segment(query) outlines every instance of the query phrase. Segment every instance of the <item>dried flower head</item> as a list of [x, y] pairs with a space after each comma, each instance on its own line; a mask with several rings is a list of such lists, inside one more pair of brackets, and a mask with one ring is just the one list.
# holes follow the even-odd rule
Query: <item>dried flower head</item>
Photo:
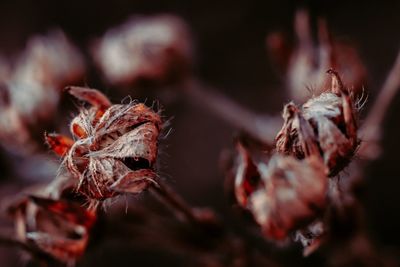
[[350, 89], [354, 95], [361, 95], [366, 78], [366, 71], [364, 67], [357, 51], [352, 45], [331, 37], [325, 22], [322, 18], [318, 22], [318, 40], [317, 44], [314, 43], [309, 18], [308, 12], [304, 10], [300, 10], [296, 12], [294, 24], [294, 30], [297, 36], [298, 43], [293, 49], [289, 47], [282, 34], [278, 33], [270, 34], [267, 39], [267, 46], [273, 59], [280, 67], [283, 70], [291, 99], [301, 103], [307, 100], [311, 94], [309, 90], [304, 90], [304, 85], [309, 86], [314, 94], [318, 95], [328, 82], [324, 71], [331, 68], [336, 69], [343, 77], [345, 83], [353, 86]]
[[82, 256], [88, 243], [90, 231], [96, 220], [95, 213], [82, 207], [78, 204], [70, 201], [52, 199], [34, 196], [30, 196], [11, 208], [10, 212], [14, 215], [17, 238], [27, 244], [61, 262], [70, 264], [73, 263]]
[[[299, 159], [305, 158], [306, 152], [301, 140], [303, 139], [300, 128], [303, 127], [312, 127], [313, 133], [309, 137], [319, 149], [320, 152], [328, 169], [328, 176], [334, 176], [344, 168], [350, 161], [354, 154], [359, 143], [357, 136], [356, 111], [354, 107], [348, 90], [344, 86], [337, 72], [330, 70], [328, 72], [332, 77], [332, 84], [329, 92], [325, 92], [316, 97], [312, 98], [300, 107], [295, 106], [292, 102], [285, 106], [283, 116], [285, 121], [283, 126], [276, 138], [276, 148], [277, 152], [294, 156]], [[295, 125], [293, 122], [297, 115], [305, 118], [301, 122], [305, 125]]]
[[42, 132], [42, 129], [38, 129], [38, 124], [48, 122], [53, 119], [59, 100], [62, 88], [68, 83], [78, 81], [83, 76], [84, 70], [84, 63], [81, 54], [66, 37], [64, 33], [60, 31], [51, 31], [47, 35], [34, 37], [29, 40], [26, 49], [21, 55], [13, 68], [9, 67], [2, 67], [7, 64], [2, 61], [0, 64], [0, 127], [0, 140], [3, 146], [14, 153], [22, 154], [34, 151], [39, 145], [33, 140], [35, 135]]
[[153, 81], [164, 81], [176, 78], [184, 72], [190, 64], [192, 47], [187, 26], [180, 18], [169, 15], [161, 15], [152, 17], [136, 17], [132, 18], [122, 25], [109, 31], [99, 40], [95, 44], [93, 50], [94, 59], [99, 68], [103, 73], [107, 81], [112, 84], [121, 85], [128, 85], [136, 82], [142, 79]]
[[[263, 163], [256, 164], [252, 162], [249, 154], [243, 147], [239, 146], [239, 151], [240, 155], [235, 183], [236, 194], [238, 202], [244, 207], [250, 210], [258, 224], [261, 225], [264, 233], [268, 238], [279, 240], [285, 239], [289, 233], [299, 229], [315, 219], [325, 206], [328, 187], [328, 179], [326, 179], [326, 169], [318, 152], [318, 146], [307, 137], [313, 134], [311, 127], [300, 127], [302, 144], [304, 150], [307, 156], [303, 161], [291, 156], [283, 156], [278, 154], [274, 154], [267, 165]], [[298, 114], [294, 116], [293, 125], [299, 125], [305, 121]]]
[[16, 108], [23, 119], [31, 122], [35, 122], [39, 119], [48, 118], [56, 108], [58, 103], [62, 88], [67, 84], [80, 80], [84, 73], [85, 69], [83, 58], [79, 51], [67, 38], [63, 32], [59, 30], [54, 30], [43, 36], [35, 36], [28, 41], [26, 49], [19, 59], [8, 83], [12, 105]]
[[161, 119], [159, 115], [143, 104], [132, 102], [128, 104], [112, 104], [103, 94], [96, 90], [78, 87], [69, 87], [69, 93], [90, 104], [91, 108], [82, 108], [79, 114], [72, 120], [71, 131], [77, 141], [74, 141], [67, 137], [54, 134], [46, 135], [47, 142], [58, 155], [63, 156], [63, 166], [73, 177], [76, 189], [91, 200], [97, 201], [112, 197], [124, 192], [138, 193], [147, 188], [149, 184], [153, 183], [156, 175], [153, 169], [157, 156], [158, 138], [161, 128]]

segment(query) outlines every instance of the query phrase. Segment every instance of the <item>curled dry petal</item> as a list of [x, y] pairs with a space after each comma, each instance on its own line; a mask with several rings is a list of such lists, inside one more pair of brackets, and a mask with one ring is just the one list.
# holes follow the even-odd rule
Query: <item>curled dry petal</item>
[[156, 183], [155, 180], [156, 174], [154, 171], [146, 169], [134, 171], [129, 172], [124, 176], [111, 185], [112, 189], [118, 192], [125, 193], [134, 193], [132, 194], [140, 193], [148, 187], [150, 183]]
[[99, 91], [95, 89], [86, 88], [84, 87], [70, 86], [66, 88], [70, 94], [81, 100], [86, 102], [99, 109], [106, 109], [110, 107], [112, 105], [109, 99], [103, 94]]
[[254, 191], [256, 191], [262, 182], [258, 169], [256, 165], [253, 161], [249, 153], [245, 147], [240, 143], [238, 143], [237, 146], [238, 155], [236, 164], [237, 166], [235, 177], [235, 193], [236, 199], [241, 206], [246, 207], [248, 198]]
[[67, 153], [74, 143], [74, 141], [68, 137], [62, 135], [56, 134], [49, 134], [45, 133], [45, 140], [48, 145], [57, 155], [62, 156], [63, 156]]

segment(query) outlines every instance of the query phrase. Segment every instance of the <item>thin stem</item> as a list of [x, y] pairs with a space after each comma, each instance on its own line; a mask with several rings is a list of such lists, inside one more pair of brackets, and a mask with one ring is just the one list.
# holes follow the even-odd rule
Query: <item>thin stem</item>
[[178, 195], [174, 190], [167, 185], [162, 182], [163, 181], [158, 181], [157, 184], [152, 186], [151, 189], [159, 198], [161, 198], [163, 204], [167, 204], [176, 214], [177, 212], [177, 217], [189, 222], [196, 223], [198, 222], [198, 218], [193, 208], [183, 200], [183, 198]]
[[387, 77], [383, 86], [365, 122], [360, 131], [360, 135], [366, 142], [363, 143], [360, 149], [361, 155], [366, 157], [370, 159], [376, 158], [378, 156], [381, 149], [380, 147], [380, 143], [382, 136], [383, 126], [383, 122], [390, 106], [400, 87], [400, 53], [399, 51], [395, 62]]
[[219, 93], [217, 89], [211, 87], [206, 85], [194, 78], [186, 80], [183, 86], [183, 91], [190, 100], [196, 102], [198, 105], [206, 110], [210, 111], [234, 126], [243, 130], [253, 137], [267, 145], [273, 145], [276, 134], [279, 130], [281, 125], [281, 119], [277, 117], [263, 116], [250, 111]]

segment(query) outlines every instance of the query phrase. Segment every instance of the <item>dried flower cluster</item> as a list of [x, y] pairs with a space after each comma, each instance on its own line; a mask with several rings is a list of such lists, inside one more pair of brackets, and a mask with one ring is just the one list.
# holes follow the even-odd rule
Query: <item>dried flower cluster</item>
[[[71, 265], [75, 263], [83, 254], [89, 241], [90, 231], [96, 221], [97, 205], [100, 201], [110, 198], [122, 193], [138, 193], [146, 189], [151, 183], [156, 184], [154, 166], [157, 157], [158, 139], [162, 121], [159, 115], [143, 104], [132, 102], [128, 104], [118, 104], [112, 105], [106, 96], [94, 89], [79, 87], [69, 87], [68, 92], [79, 99], [88, 103], [90, 107], [82, 107], [79, 114], [71, 121], [71, 132], [76, 140], [57, 134], [46, 134], [46, 141], [54, 152], [63, 158], [60, 174], [48, 185], [35, 190], [29, 190], [29, 197], [23, 196], [12, 202], [9, 210], [15, 220], [17, 238], [36, 256], [47, 256], [54, 260]], [[88, 204], [88, 208], [83, 207]]]
[[[134, 102], [127, 104], [112, 104], [103, 94], [94, 89], [75, 87], [69, 87], [69, 93], [91, 105], [89, 108], [81, 108], [80, 113], [71, 121], [71, 132], [76, 139], [75, 141], [67, 137], [55, 134], [46, 135], [47, 142], [54, 151], [63, 158], [63, 167], [71, 176], [65, 185], [72, 185], [79, 192], [94, 202], [112, 197], [124, 192], [133, 193], [138, 193], [147, 188], [151, 183], [155, 183], [156, 174], [153, 168], [157, 157], [158, 139], [161, 128], [161, 119], [159, 115], [149, 108], [142, 104]], [[58, 179], [65, 179], [65, 175], [60, 175]]]
[[68, 83], [79, 81], [82, 77], [85, 71], [85, 65], [81, 54], [66, 37], [62, 31], [57, 30], [49, 32], [46, 36], [38, 36], [34, 37], [28, 41], [26, 49], [19, 58], [12, 68], [6, 66], [0, 69], [8, 69], [8, 71], [0, 71], [0, 82], [1, 92], [0, 107], [1, 111], [0, 116], [0, 138], [2, 145], [8, 147], [15, 152], [19, 151], [24, 152], [33, 150], [35, 145], [31, 136], [36, 129], [38, 123], [48, 122], [52, 120], [58, 104], [61, 93], [61, 89]]
[[107, 32], [100, 40], [96, 41], [93, 47], [92, 52], [94, 60], [108, 82], [115, 85], [127, 85], [134, 84], [141, 80], [162, 82], [177, 78], [184, 73], [191, 63], [192, 51], [192, 47], [187, 26], [180, 18], [169, 15], [161, 15], [152, 17], [136, 17], [132, 18], [122, 25]]
[[[295, 47], [291, 48], [286, 42], [282, 33], [274, 33], [269, 35], [267, 39], [267, 45], [271, 56], [284, 73], [285, 78], [289, 94], [292, 100], [302, 103], [307, 100], [312, 94], [319, 95], [326, 87], [329, 82], [326, 77], [325, 73], [327, 69], [332, 68], [338, 71], [343, 79], [344, 83], [351, 86], [349, 89], [355, 96], [362, 94], [366, 79], [366, 72], [356, 49], [351, 45], [345, 42], [332, 38], [326, 26], [326, 22], [322, 19], [318, 20], [318, 43], [314, 44], [308, 12], [304, 10], [298, 10], [295, 16], [294, 29], [298, 41]], [[303, 86], [310, 86], [309, 90], [305, 90]]]
[[[179, 18], [169, 15], [132, 18], [124, 24], [109, 31], [91, 47], [91, 54], [106, 83], [125, 88], [150, 80], [160, 87], [171, 81], [184, 88], [179, 92], [202, 102], [203, 108], [212, 110], [256, 140], [236, 143], [236, 160], [230, 174], [236, 202], [246, 213], [250, 213], [266, 238], [280, 244], [287, 243], [291, 240], [302, 244], [304, 256], [311, 254], [323, 244], [330, 243], [330, 255], [341, 254], [337, 259], [337, 266], [360, 266], [354, 263], [374, 260], [372, 264], [363, 266], [377, 266], [377, 255], [361, 228], [362, 217], [353, 188], [354, 176], [362, 172], [357, 164], [351, 165], [353, 174], [341, 179], [342, 172], [359, 152], [358, 114], [359, 110], [354, 98], [359, 97], [366, 73], [354, 48], [331, 38], [323, 20], [318, 21], [318, 43], [314, 45], [307, 11], [296, 12], [295, 28], [299, 44], [290, 50], [280, 34], [269, 35], [267, 42], [277, 60], [282, 65], [290, 95], [299, 105], [290, 102], [284, 106], [282, 128], [276, 117], [258, 116], [218, 94], [207, 92], [209, 87], [189, 73], [192, 61], [192, 46], [187, 25]], [[156, 168], [159, 137], [164, 125], [159, 113], [139, 102], [114, 104], [100, 91], [84, 87], [70, 86], [65, 90], [80, 101], [79, 112], [69, 124], [72, 137], [51, 133], [45, 133], [46, 144], [62, 159], [56, 178], [48, 185], [29, 189], [23, 195], [8, 199], [8, 211], [14, 218], [16, 236], [10, 241], [31, 253], [34, 259], [44, 259], [49, 267], [54, 262], [72, 266], [84, 255], [95, 226], [100, 228], [111, 222], [114, 234], [126, 234], [125, 239], [134, 237], [136, 242], [167, 247], [166, 251], [178, 252], [200, 266], [276, 266], [274, 257], [246, 244], [253, 237], [227, 230], [211, 209], [193, 209], [170, 188], [159, 180]], [[58, 104], [62, 87], [80, 80], [85, 71], [85, 63], [80, 53], [59, 30], [45, 36], [33, 38], [18, 61], [12, 67], [0, 57], [0, 143], [11, 150], [17, 147], [16, 153], [31, 152], [29, 159], [41, 154], [34, 150], [33, 127], [52, 121]], [[125, 206], [123, 215], [119, 215], [122, 204], [107, 214], [98, 208], [99, 204], [123, 194], [138, 194], [149, 188], [165, 206], [171, 208], [176, 216], [174, 220], [162, 214], [153, 214], [147, 207]], [[389, 100], [400, 86], [400, 53], [395, 68], [392, 73], [381, 101], [388, 106]], [[370, 131], [362, 130], [367, 138], [374, 138], [372, 145], [379, 148], [380, 134], [383, 113], [378, 112], [367, 121], [377, 126]], [[304, 89], [307, 84], [315, 87], [312, 95]], [[364, 155], [374, 154], [374, 150], [367, 147]], [[125, 215], [133, 210], [137, 213], [130, 217]], [[342, 230], [344, 235], [333, 237]], [[4, 241], [0, 232], [0, 244]], [[342, 252], [350, 247], [348, 254]]]
[[268, 238], [276, 240], [284, 240], [297, 231], [295, 238], [305, 246], [305, 254], [312, 252], [318, 245], [325, 228], [320, 220], [328, 204], [329, 178], [338, 174], [348, 163], [353, 156], [358, 144], [357, 134], [356, 115], [349, 92], [344, 86], [338, 74], [334, 70], [329, 70], [332, 80], [330, 88], [318, 96], [312, 98], [299, 107], [292, 103], [286, 105], [283, 112], [284, 124], [276, 139], [276, 147], [267, 164], [262, 161], [255, 162], [250, 153], [242, 145], [238, 145], [239, 155], [236, 168], [235, 189], [237, 201], [243, 207], [251, 211], [256, 222], [261, 225], [263, 232]]

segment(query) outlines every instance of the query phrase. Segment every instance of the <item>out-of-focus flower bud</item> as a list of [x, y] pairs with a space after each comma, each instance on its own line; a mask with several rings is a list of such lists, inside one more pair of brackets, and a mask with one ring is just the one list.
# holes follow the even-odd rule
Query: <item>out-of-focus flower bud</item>
[[62, 88], [68, 83], [75, 82], [81, 80], [85, 71], [85, 67], [82, 55], [66, 37], [62, 31], [58, 30], [54, 30], [43, 36], [35, 36], [28, 41], [25, 51], [19, 57], [13, 68], [9, 68], [0, 62], [0, 85], [1, 89], [0, 100], [0, 141], [4, 147], [13, 153], [20, 154], [25, 154], [34, 151], [38, 145], [35, 141], [35, 136], [39, 136], [38, 132], [42, 132], [41, 126], [53, 120], [58, 106]]
[[252, 213], [257, 223], [260, 224], [266, 237], [275, 240], [284, 240], [291, 233], [302, 228], [312, 221], [315, 220], [321, 211], [325, 207], [328, 184], [328, 180], [325, 174], [325, 167], [322, 160], [319, 156], [311, 156], [303, 161], [290, 156], [282, 156], [278, 154], [273, 155], [268, 164], [260, 163], [257, 164], [253, 162], [248, 152], [244, 147], [239, 145], [239, 159], [235, 182], [235, 190], [238, 203]]
[[106, 80], [111, 84], [120, 86], [133, 84], [141, 80], [151, 81], [156, 83], [165, 82], [178, 79], [187, 72], [190, 67], [192, 59], [192, 45], [188, 28], [184, 21], [177, 17], [170, 15], [160, 15], [151, 17], [133, 17], [122, 25], [110, 30], [100, 39], [96, 41], [91, 52], [98, 67], [102, 72]]
[[49, 199], [44, 197], [31, 196], [20, 201], [9, 209], [15, 220], [16, 236], [21, 241], [41, 252], [63, 263], [72, 264], [82, 256], [87, 246], [89, 238], [90, 231], [96, 220], [96, 214], [93, 212], [84, 208], [80, 204], [69, 201]]
[[297, 102], [303, 103], [313, 94], [318, 95], [323, 92], [329, 82], [326, 77], [325, 71], [331, 68], [336, 69], [342, 76], [344, 83], [349, 86], [350, 92], [356, 96], [360, 96], [363, 92], [363, 87], [366, 81], [366, 71], [364, 67], [357, 51], [350, 43], [343, 42], [331, 37], [324, 20], [320, 19], [318, 22], [318, 40], [317, 44], [314, 43], [307, 10], [299, 10], [296, 14], [294, 24], [294, 29], [297, 36], [297, 45], [292, 49], [289, 48], [282, 34], [278, 33], [273, 33], [267, 37], [267, 46], [272, 57], [277, 65], [284, 73], [285, 78], [290, 98]]
[[39, 119], [48, 119], [57, 107], [62, 88], [66, 85], [80, 80], [85, 72], [85, 67], [82, 55], [67, 38], [61, 30], [50, 31], [47, 35], [33, 37], [28, 41], [25, 52], [20, 56], [8, 85], [10, 93], [11, 102], [23, 119], [29, 122], [35, 122]]

